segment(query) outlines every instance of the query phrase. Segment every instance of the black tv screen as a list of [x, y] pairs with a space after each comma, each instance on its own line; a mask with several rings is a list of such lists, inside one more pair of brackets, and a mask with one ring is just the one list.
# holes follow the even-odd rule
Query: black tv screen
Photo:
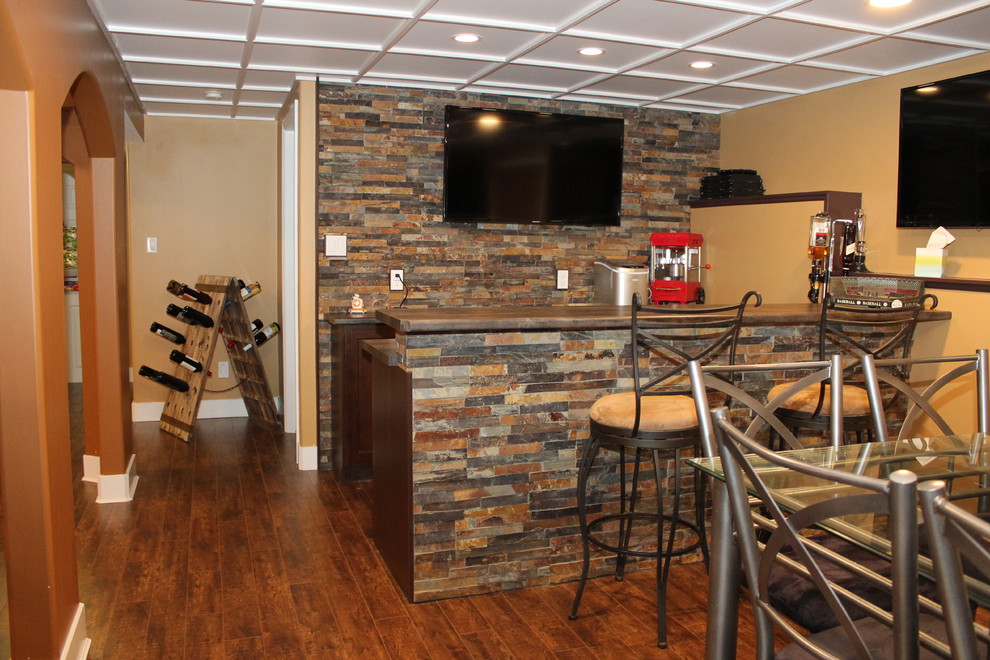
[[624, 120], [612, 118], [447, 106], [445, 118], [444, 179], [444, 217], [448, 222], [545, 223], [576, 225], [619, 225], [621, 208]]
[[990, 227], [990, 71], [977, 73], [903, 89], [901, 93], [901, 109], [897, 227]]

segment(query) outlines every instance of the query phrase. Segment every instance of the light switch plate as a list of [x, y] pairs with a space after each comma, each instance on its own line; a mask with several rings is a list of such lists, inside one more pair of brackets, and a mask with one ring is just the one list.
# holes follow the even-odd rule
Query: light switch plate
[[569, 271], [566, 269], [558, 269], [556, 272], [556, 288], [559, 290], [567, 290], [569, 287]]
[[147, 237], [147, 243], [146, 252], [150, 254], [157, 253], [158, 249], [158, 244], [157, 237]]
[[325, 235], [325, 256], [334, 259], [346, 259], [347, 255], [347, 235]]

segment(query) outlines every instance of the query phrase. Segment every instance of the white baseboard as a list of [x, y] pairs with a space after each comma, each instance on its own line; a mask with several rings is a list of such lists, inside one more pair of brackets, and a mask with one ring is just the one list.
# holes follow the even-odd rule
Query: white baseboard
[[100, 473], [100, 456], [85, 454], [83, 456], [83, 472], [82, 481], [95, 483], [99, 483]]
[[60, 660], [84, 660], [87, 658], [91, 643], [91, 639], [87, 637], [87, 632], [85, 612], [85, 607], [83, 603], [79, 603], [66, 641], [60, 653]]
[[135, 462], [136, 456], [132, 454], [128, 464], [126, 472], [122, 474], [100, 475], [98, 483], [98, 494], [95, 502], [100, 503], [128, 502], [132, 500], [137, 487], [138, 479]]
[[318, 469], [318, 448], [316, 445], [310, 446], [299, 446], [297, 443], [297, 466], [299, 470], [314, 470]]
[[[235, 399], [205, 399], [201, 401], [197, 418], [202, 419], [240, 417], [247, 417], [248, 413], [243, 401], [240, 397]], [[136, 422], [159, 421], [165, 404], [164, 402], [148, 402], [140, 403], [132, 402], [132, 421]]]

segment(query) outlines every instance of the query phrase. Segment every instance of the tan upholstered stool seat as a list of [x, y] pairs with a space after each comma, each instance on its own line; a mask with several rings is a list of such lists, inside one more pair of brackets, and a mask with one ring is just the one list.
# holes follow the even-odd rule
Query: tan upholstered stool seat
[[[865, 416], [870, 414], [870, 405], [867, 392], [863, 388], [852, 385], [843, 385], [843, 398], [842, 405], [844, 417]], [[821, 385], [815, 384], [797, 392], [781, 405], [778, 409], [810, 414], [814, 414], [818, 404], [821, 392]], [[829, 416], [831, 403], [831, 388], [826, 383], [823, 403], [820, 414]], [[768, 400], [772, 400], [782, 391], [794, 383], [782, 383], [771, 388], [767, 396]]]
[[[698, 427], [698, 421], [693, 397], [680, 395], [654, 396], [643, 397], [640, 427], [640, 432], [655, 432], [685, 430]], [[635, 420], [636, 406], [635, 394], [631, 391], [604, 396], [596, 401], [590, 409], [590, 419], [601, 425], [631, 431]]]

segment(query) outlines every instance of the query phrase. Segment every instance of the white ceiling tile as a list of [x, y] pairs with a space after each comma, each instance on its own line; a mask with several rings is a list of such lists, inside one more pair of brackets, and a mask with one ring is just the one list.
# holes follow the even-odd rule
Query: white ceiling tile
[[187, 0], [92, 0], [105, 19], [110, 32], [119, 27], [140, 28], [150, 30], [183, 30], [204, 33], [243, 35], [247, 30], [251, 9], [247, 6], [228, 4], [200, 2], [191, 2]]
[[557, 90], [563, 92], [588, 83], [597, 78], [600, 74], [557, 68], [516, 65], [507, 65], [480, 80], [474, 82], [478, 84], [512, 85], [547, 90]]
[[371, 75], [406, 79], [413, 78], [438, 82], [463, 83], [471, 81], [489, 67], [492, 63], [482, 61], [398, 54], [387, 54], [366, 73]]
[[667, 100], [675, 102], [695, 103], [728, 107], [742, 108], [748, 106], [786, 98], [792, 95], [775, 92], [722, 86], [716, 86], [685, 94]]
[[255, 44], [251, 56], [249, 67], [255, 69], [277, 70], [300, 72], [322, 72], [349, 75], [357, 74], [374, 55], [370, 52], [357, 50], [331, 49], [306, 46]]
[[137, 87], [142, 99], [148, 99], [186, 101], [193, 101], [203, 103], [209, 102], [205, 97], [206, 92], [212, 90], [221, 92], [224, 96], [221, 100], [229, 104], [233, 98], [235, 91], [232, 87], [226, 88], [219, 86], [186, 86], [151, 84], [138, 84]]
[[276, 108], [272, 107], [242, 106], [235, 107], [235, 118], [241, 119], [271, 120], [276, 118], [281, 110], [281, 106]]
[[527, 89], [514, 89], [510, 87], [493, 87], [482, 85], [467, 85], [459, 90], [467, 93], [488, 94], [495, 94], [507, 96], [518, 96], [530, 98], [554, 98], [556, 93]]
[[[631, 73], [665, 77], [684, 78], [708, 82], [717, 82], [737, 77], [744, 74], [758, 71], [770, 65], [764, 61], [689, 51], [679, 51], [656, 62], [634, 69]], [[714, 62], [715, 66], [708, 69], [694, 69], [690, 67], [691, 62], [702, 60]]]
[[247, 89], [253, 88], [258, 89], [279, 89], [287, 92], [291, 89], [296, 77], [295, 73], [290, 71], [272, 71], [249, 68], [245, 73], [242, 88]]
[[272, 105], [281, 106], [285, 98], [285, 94], [281, 92], [249, 90], [244, 90], [242, 89], [238, 96], [238, 103], [252, 105]]
[[585, 10], [588, 5], [594, 5], [599, 3], [586, 0], [496, 0], [488, 2], [476, 0], [438, 0], [424, 15], [424, 19], [475, 22], [486, 24], [522, 26], [554, 30]]
[[264, 0], [262, 4], [268, 7], [278, 7], [303, 8], [374, 15], [397, 16], [411, 16], [423, 0], [277, 0]]
[[198, 61], [229, 64], [238, 67], [242, 58], [245, 44], [242, 42], [126, 34], [118, 34], [116, 38], [123, 59], [142, 59]]
[[857, 70], [874, 72], [880, 74], [892, 73], [905, 69], [921, 66], [925, 66], [976, 53], [972, 50], [897, 38], [886, 38], [874, 42], [829, 55], [815, 58], [812, 63], [852, 68]]
[[835, 70], [795, 65], [788, 65], [765, 72], [736, 79], [734, 83], [744, 85], [751, 85], [786, 90], [797, 93], [805, 93], [834, 86], [856, 82], [869, 77], [861, 74]]
[[[503, 60], [537, 39], [542, 38], [542, 33], [498, 28], [473, 26], [464, 24], [419, 21], [392, 47], [391, 52], [443, 53], [453, 57], [476, 58], [495, 60]], [[452, 36], [465, 32], [475, 33], [482, 38], [479, 42], [465, 44], [454, 41]]]
[[176, 82], [212, 86], [216, 85], [232, 87], [236, 85], [239, 70], [235, 68], [224, 68], [136, 62], [127, 62], [126, 67], [133, 81], [138, 82]]
[[699, 86], [695, 83], [674, 81], [643, 77], [629, 76], [617, 76], [607, 80], [584, 87], [579, 91], [608, 94], [618, 96], [628, 96], [654, 100], [685, 93]]
[[402, 19], [354, 15], [350, 14], [274, 8], [266, 7], [262, 13], [257, 34], [256, 41], [269, 43], [350, 44], [372, 47], [381, 47], [392, 33], [402, 25]]
[[690, 45], [703, 37], [752, 19], [739, 13], [655, 0], [619, 0], [613, 4], [576, 25], [565, 33], [573, 35], [611, 37], [634, 42], [676, 46]]
[[[662, 56], [672, 51], [651, 46], [639, 45], [598, 39], [563, 36], [557, 36], [519, 58], [517, 62], [528, 64], [545, 64], [564, 65], [578, 68], [618, 72], [645, 61]], [[578, 53], [578, 48], [597, 46], [605, 50], [601, 56], [585, 56]]]
[[624, 97], [612, 97], [605, 95], [599, 95], [576, 93], [566, 94], [557, 97], [557, 100], [614, 105], [639, 107], [643, 105], [643, 101]]
[[928, 39], [943, 40], [985, 48], [990, 48], [990, 8], [980, 10], [966, 14], [959, 17], [935, 23], [919, 29], [908, 32], [906, 36], [915, 36]]
[[220, 105], [190, 104], [159, 102], [147, 102], [145, 106], [147, 113], [151, 115], [207, 116], [216, 117], [230, 117], [233, 108], [230, 104]]
[[876, 8], [861, 0], [811, 0], [792, 9], [782, 11], [779, 15], [784, 17], [851, 27], [892, 32], [914, 25], [921, 21], [927, 21], [940, 19], [963, 7], [973, 5], [972, 0], [915, 0], [903, 6], [894, 8]]
[[836, 48], [858, 42], [866, 37], [851, 31], [771, 18], [764, 18], [734, 31], [703, 43], [704, 49], [725, 54], [762, 56], [784, 60], [793, 60], [829, 48]]

